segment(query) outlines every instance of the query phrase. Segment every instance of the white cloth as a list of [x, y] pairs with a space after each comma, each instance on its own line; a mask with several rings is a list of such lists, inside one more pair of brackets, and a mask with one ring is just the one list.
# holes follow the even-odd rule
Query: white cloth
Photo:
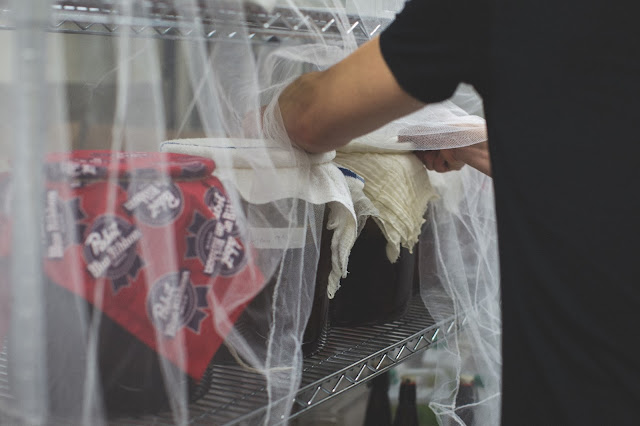
[[[364, 188], [365, 182], [363, 178], [347, 168], [339, 167], [344, 176], [351, 195], [356, 221], [355, 233], [350, 233], [343, 238], [335, 239], [332, 240], [332, 253], [341, 260], [348, 261], [352, 249], [366, 222], [369, 217], [375, 217], [379, 216], [379, 212], [368, 197], [364, 193]], [[332, 299], [340, 287], [340, 282], [339, 277], [335, 277], [329, 281], [329, 295]], [[342, 277], [346, 276], [348, 265], [344, 264], [347, 269], [344, 270]]]
[[[379, 212], [370, 199], [365, 195], [364, 190], [365, 182], [364, 178], [353, 171], [345, 167], [339, 166], [340, 169], [345, 176], [351, 195], [357, 220], [357, 236], [359, 236], [366, 222], [369, 217], [375, 217], [379, 216]], [[348, 247], [349, 252], [352, 247]]]
[[384, 137], [381, 135], [370, 134], [353, 140], [348, 144], [340, 148], [340, 153], [370, 153], [389, 154], [408, 153], [416, 149], [415, 143], [409, 142], [399, 142], [398, 136], [394, 136]]
[[[290, 168], [305, 164], [323, 164], [330, 163], [335, 156], [335, 151], [321, 154], [309, 154], [290, 145], [271, 140], [232, 138], [191, 138], [165, 141], [161, 143], [161, 151], [194, 155], [231, 162], [227, 164], [222, 163], [218, 166], [225, 168], [232, 167], [236, 169], [243, 169], [261, 167]], [[215, 154], [216, 158], [211, 156]]]
[[[335, 162], [341, 166], [353, 171], [364, 178], [364, 194], [371, 202], [375, 210], [370, 209], [372, 218], [377, 222], [387, 241], [386, 253], [389, 260], [393, 263], [398, 259], [401, 247], [405, 247], [411, 251], [418, 241], [428, 204], [430, 200], [438, 196], [430, 183], [426, 168], [417, 157], [409, 153], [383, 154], [375, 152], [369, 153], [352, 153], [338, 152]], [[365, 214], [356, 210], [356, 214], [359, 218]]]
[[[388, 258], [393, 262], [398, 258], [401, 246], [411, 249], [418, 240], [429, 200], [439, 196], [431, 184], [425, 167], [411, 152], [417, 150], [431, 150], [467, 146], [488, 140], [485, 121], [482, 117], [472, 115], [452, 102], [445, 101], [437, 104], [431, 104], [414, 113], [390, 123], [375, 131], [355, 139], [339, 149], [335, 162], [363, 177], [365, 181], [364, 192], [378, 212], [371, 215], [380, 227], [388, 242], [387, 249]], [[481, 101], [468, 87], [460, 91], [459, 99], [466, 101], [466, 107], [481, 106]], [[449, 194], [457, 188], [441, 187]], [[442, 180], [434, 172], [436, 181]], [[359, 216], [357, 207], [355, 215]]]
[[[358, 152], [396, 153], [418, 150], [433, 150], [466, 146], [472, 145], [487, 140], [486, 124], [482, 117], [471, 115], [450, 101], [446, 101], [439, 103], [431, 104], [409, 115], [391, 122], [375, 131], [355, 139], [338, 151], [351, 153]], [[465, 95], [470, 105], [473, 99], [466, 93]]]
[[332, 161], [336, 152], [324, 154], [309, 154], [301, 150], [272, 141], [243, 139], [203, 138], [166, 141], [161, 144], [161, 151], [194, 155], [211, 158], [216, 162], [216, 175], [226, 183], [232, 183], [242, 198], [251, 204], [263, 204], [282, 199], [295, 198], [317, 205], [328, 205], [327, 229], [333, 231], [331, 246], [332, 266], [328, 281], [328, 294], [331, 299], [339, 287], [340, 279], [346, 276], [349, 253], [357, 237], [356, 218], [350, 191], [345, 177]]

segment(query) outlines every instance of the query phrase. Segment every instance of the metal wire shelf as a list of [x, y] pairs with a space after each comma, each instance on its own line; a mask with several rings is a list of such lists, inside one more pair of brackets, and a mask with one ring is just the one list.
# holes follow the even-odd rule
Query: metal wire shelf
[[[308, 8], [295, 11], [284, 7], [275, 7], [271, 12], [249, 2], [239, 9], [238, 3], [230, 3], [228, 8], [217, 8], [214, 13], [199, 3], [195, 9], [181, 8], [177, 11], [171, 4], [161, 1], [147, 1], [143, 10], [121, 10], [117, 2], [106, 0], [61, 0], [53, 3], [50, 22], [45, 23], [50, 31], [71, 34], [116, 35], [126, 34], [135, 36], [168, 39], [205, 39], [209, 41], [247, 39], [260, 42], [271, 41], [283, 41], [288, 39], [309, 40], [322, 38], [324, 42], [340, 42], [345, 34], [352, 34], [357, 42], [361, 43], [380, 33], [391, 21], [383, 18], [370, 18], [333, 13], [329, 10]], [[7, 0], [0, 0], [0, 29], [14, 29], [15, 18]]]
[[[436, 324], [418, 298], [411, 303], [408, 313], [400, 319], [385, 324], [364, 327], [332, 329], [328, 341], [320, 352], [304, 361], [302, 383], [294, 399], [294, 404], [290, 419], [369, 380], [430, 347], [434, 342], [455, 332], [461, 324], [453, 317], [446, 321]], [[200, 400], [189, 407], [190, 423], [196, 425], [221, 425], [258, 424], [266, 413], [267, 397], [265, 384], [262, 376], [237, 365], [214, 366], [212, 384], [207, 394]], [[171, 413], [136, 418], [123, 418], [111, 420], [110, 425], [173, 425]], [[0, 353], [0, 405], [10, 402], [9, 384], [7, 378], [7, 360], [5, 354]]]

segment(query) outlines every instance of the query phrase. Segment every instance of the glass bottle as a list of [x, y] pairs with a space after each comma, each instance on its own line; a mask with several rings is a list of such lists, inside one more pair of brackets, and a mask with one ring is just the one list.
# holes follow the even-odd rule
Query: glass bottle
[[416, 397], [416, 384], [415, 380], [409, 377], [404, 377], [401, 382], [399, 396], [399, 404], [394, 419], [393, 426], [418, 426], [419, 424]]
[[391, 426], [391, 408], [388, 394], [390, 382], [389, 372], [385, 372], [372, 380], [372, 388], [368, 400], [364, 424], [364, 426]]

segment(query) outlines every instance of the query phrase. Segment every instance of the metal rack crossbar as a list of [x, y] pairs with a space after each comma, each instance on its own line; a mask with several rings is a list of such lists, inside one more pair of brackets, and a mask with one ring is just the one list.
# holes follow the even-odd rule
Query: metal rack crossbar
[[[294, 39], [311, 41], [320, 38], [325, 42], [341, 42], [344, 35], [352, 34], [357, 43], [361, 43], [378, 34], [391, 22], [387, 19], [362, 17], [337, 13], [330, 10], [306, 8], [295, 10], [284, 7], [276, 7], [270, 11], [249, 2], [242, 7], [230, 2], [228, 8], [217, 8], [214, 13], [200, 1], [195, 9], [182, 6], [178, 11], [170, 4], [160, 1], [146, 2], [143, 9], [121, 9], [116, 2], [91, 0], [77, 1], [56, 1], [52, 7], [50, 22], [46, 23], [49, 31], [70, 34], [116, 35], [128, 34], [138, 37], [150, 37], [168, 39], [191, 39], [198, 38], [212, 41], [223, 40], [248, 39], [261, 42]], [[11, 29], [15, 27], [14, 16], [7, 0], [0, 0], [0, 29]]]

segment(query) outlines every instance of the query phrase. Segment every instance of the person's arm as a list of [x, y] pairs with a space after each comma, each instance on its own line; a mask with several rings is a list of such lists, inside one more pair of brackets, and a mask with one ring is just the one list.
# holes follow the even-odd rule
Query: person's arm
[[278, 102], [285, 128], [292, 142], [308, 152], [325, 152], [341, 147], [357, 137], [370, 132], [398, 118], [422, 108], [425, 104], [408, 95], [398, 84], [384, 60], [380, 50], [379, 38], [376, 37], [362, 46], [345, 59], [324, 71], [304, 74], [287, 87], [280, 96]]
[[[345, 59], [324, 71], [304, 74], [284, 89], [279, 98], [278, 103], [285, 128], [289, 137], [293, 143], [308, 152], [315, 153], [330, 151], [345, 145], [355, 138], [370, 132], [396, 119], [416, 111], [426, 105], [405, 92], [399, 85], [384, 59], [380, 50], [379, 36], [362, 46]], [[490, 176], [490, 169], [487, 146], [480, 144], [458, 150], [442, 150], [442, 156], [452, 164], [456, 161], [455, 167], [439, 167], [438, 171], [458, 170], [462, 165], [462, 161]]]

